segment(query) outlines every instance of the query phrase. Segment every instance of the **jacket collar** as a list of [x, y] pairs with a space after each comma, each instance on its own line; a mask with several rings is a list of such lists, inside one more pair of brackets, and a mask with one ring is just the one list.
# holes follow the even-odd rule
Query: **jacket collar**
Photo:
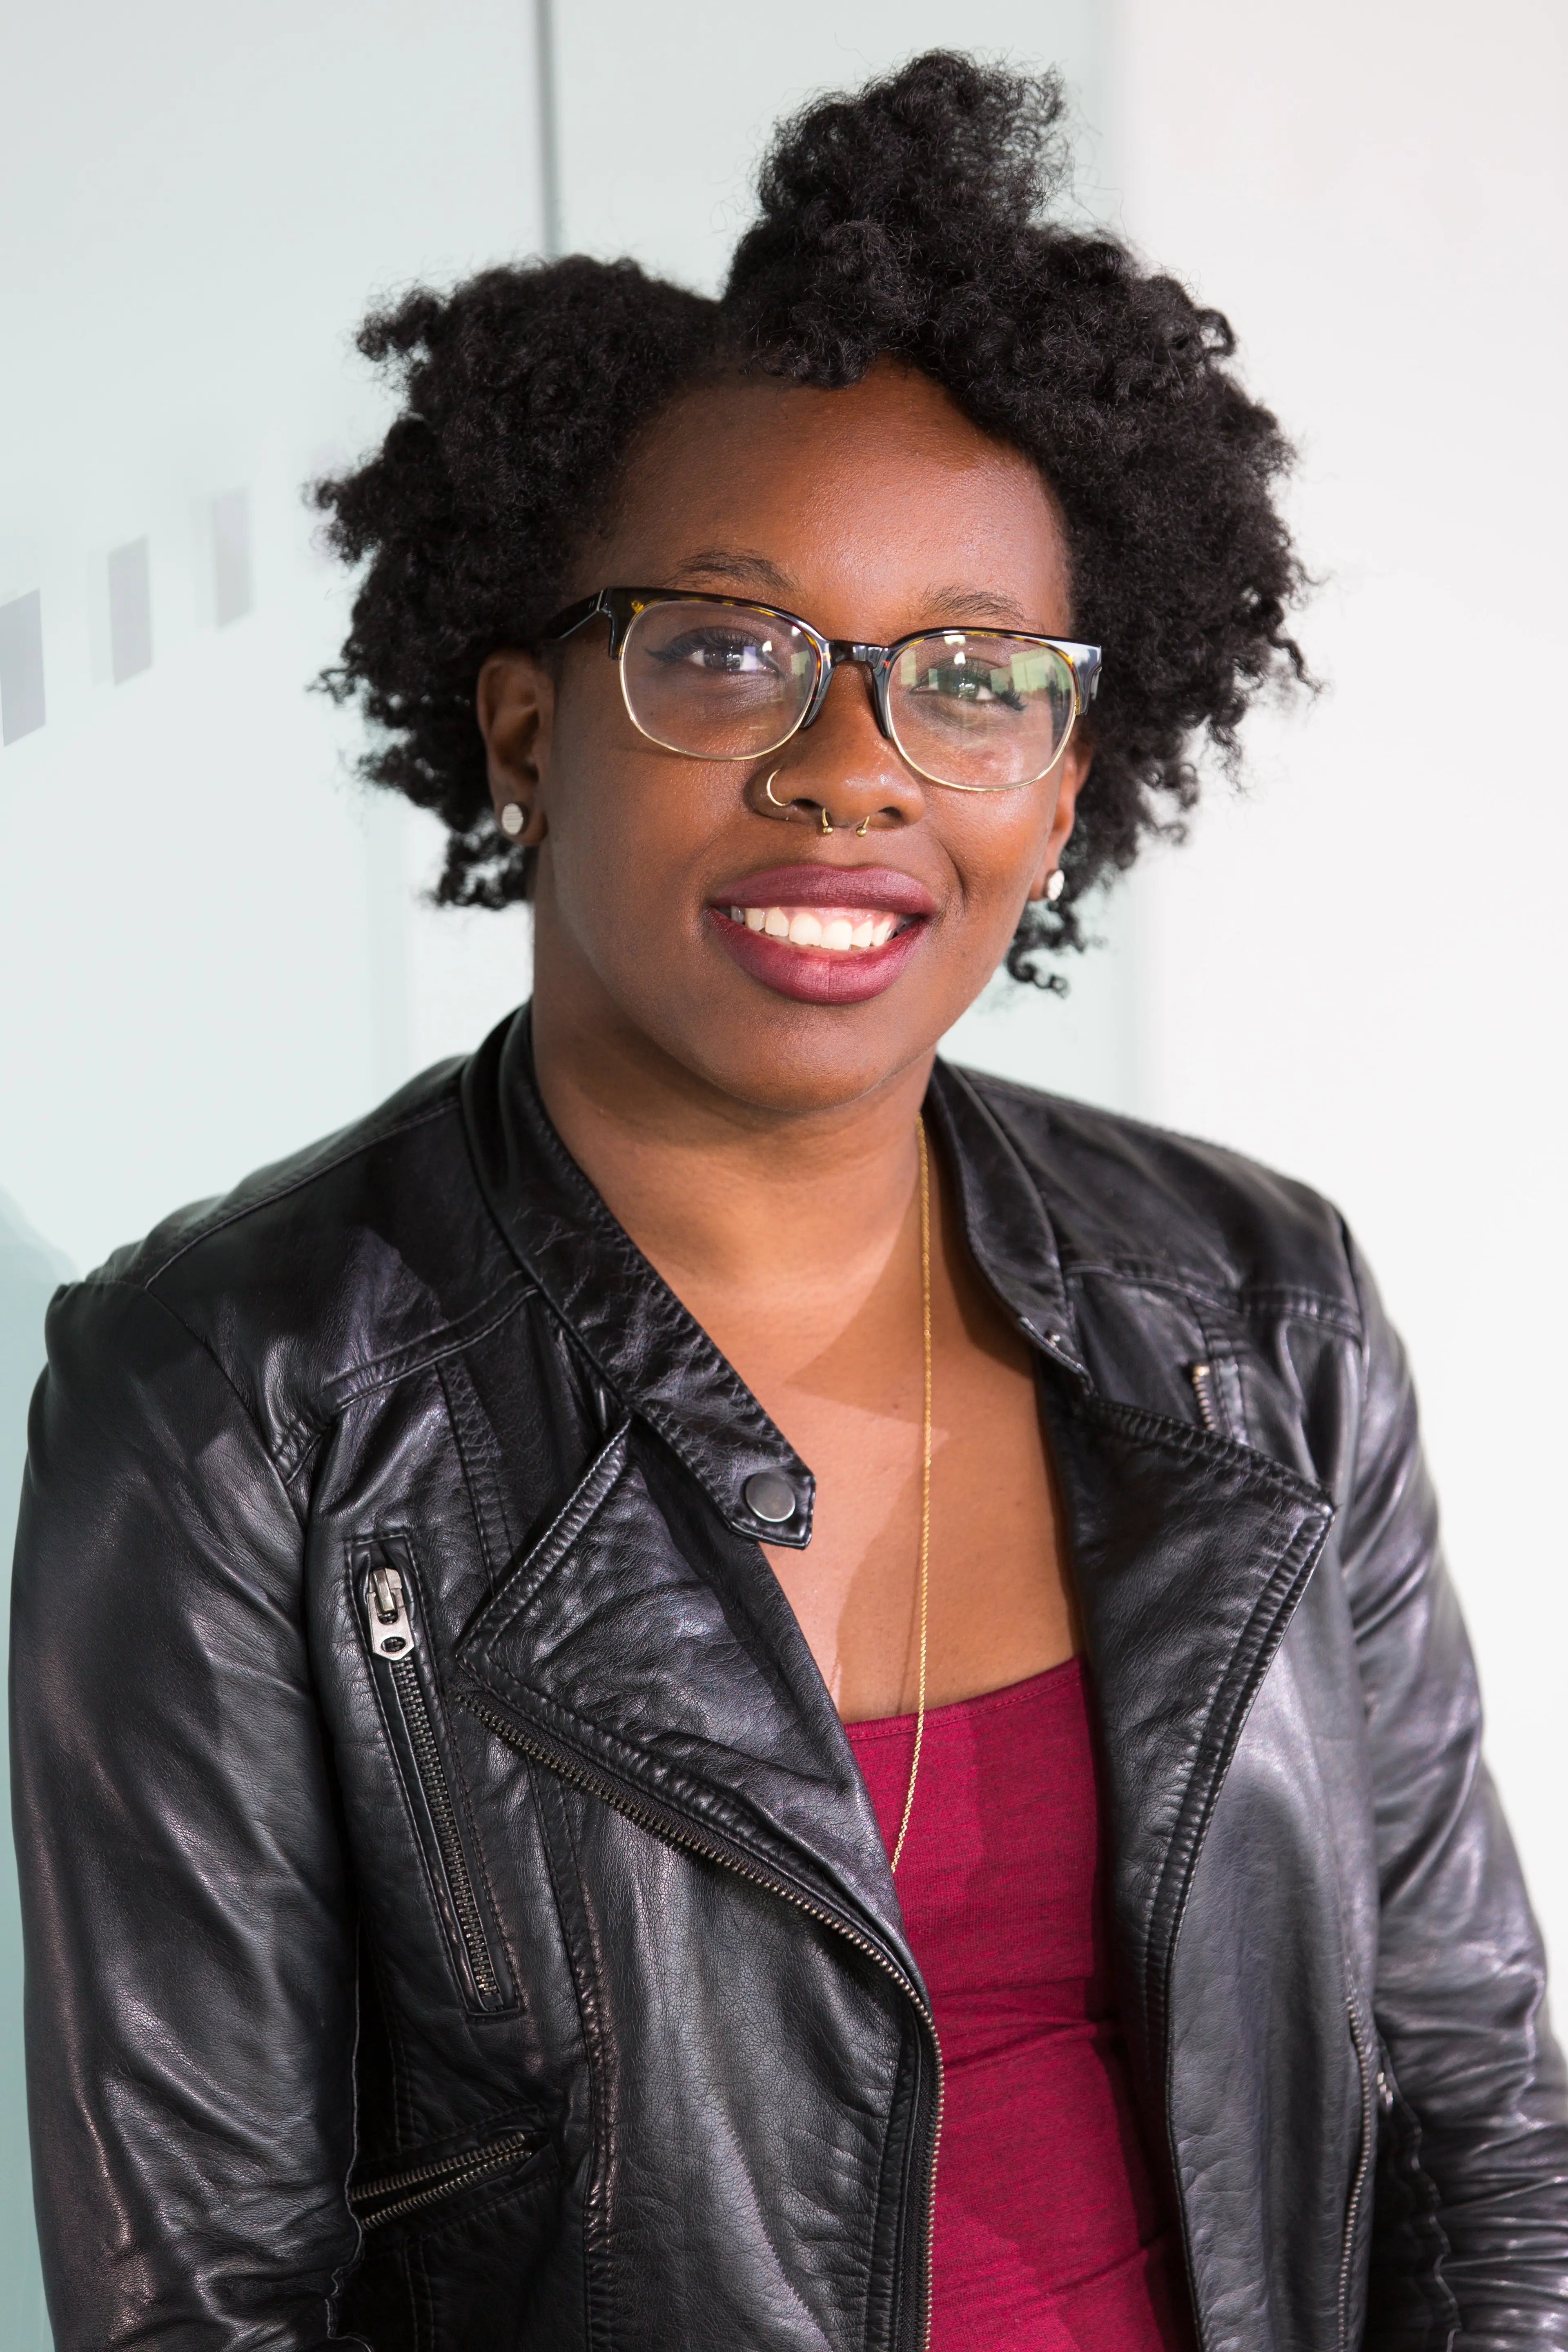
[[[480, 1185], [516, 1256], [591, 1358], [608, 1387], [668, 1444], [736, 1534], [803, 1548], [809, 1541], [815, 1483], [811, 1473], [706, 1335], [636, 1245], [565, 1149], [547, 1115], [534, 1078], [530, 1012], [526, 1006], [487, 1040], [462, 1074], [465, 1116]], [[795, 1514], [786, 1525], [760, 1518], [745, 1499], [748, 1481], [763, 1471], [785, 1479], [795, 1498]]]

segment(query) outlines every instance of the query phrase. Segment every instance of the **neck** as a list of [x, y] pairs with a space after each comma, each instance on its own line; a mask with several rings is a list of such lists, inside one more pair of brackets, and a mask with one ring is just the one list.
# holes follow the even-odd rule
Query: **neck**
[[918, 1167], [916, 1125], [932, 1060], [931, 1053], [847, 1104], [786, 1109], [739, 1101], [661, 1051], [647, 1036], [598, 1005], [587, 1011], [551, 983], [548, 968], [537, 975], [532, 1017], [535, 1068], [545, 1108], [567, 1148], [647, 1258], [720, 1343], [749, 1317], [767, 1317], [782, 1339], [786, 1328], [819, 1344], [848, 1323], [877, 1286], [915, 1209]]

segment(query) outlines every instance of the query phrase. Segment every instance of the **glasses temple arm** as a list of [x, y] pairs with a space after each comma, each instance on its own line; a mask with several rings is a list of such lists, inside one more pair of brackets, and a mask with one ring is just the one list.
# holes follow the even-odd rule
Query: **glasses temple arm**
[[547, 642], [559, 642], [574, 634], [602, 611], [606, 611], [605, 592], [600, 591], [574, 604], [556, 614], [540, 632], [541, 640]]

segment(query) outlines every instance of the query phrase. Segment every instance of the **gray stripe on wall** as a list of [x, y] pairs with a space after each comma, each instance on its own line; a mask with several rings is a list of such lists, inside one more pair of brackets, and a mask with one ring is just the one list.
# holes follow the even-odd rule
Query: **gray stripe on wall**
[[559, 97], [557, 82], [557, 58], [552, 0], [535, 0], [536, 57], [543, 244], [546, 259], [559, 259], [563, 249], [562, 194], [559, 142]]
[[46, 714], [40, 592], [35, 591], [0, 604], [0, 742], [7, 745], [45, 726]]
[[149, 544], [144, 537], [110, 551], [108, 559], [108, 584], [111, 675], [117, 685], [150, 668], [153, 661], [153, 650]]
[[214, 607], [216, 625], [222, 627], [250, 614], [254, 601], [249, 493], [243, 488], [224, 492], [213, 499], [211, 510]]

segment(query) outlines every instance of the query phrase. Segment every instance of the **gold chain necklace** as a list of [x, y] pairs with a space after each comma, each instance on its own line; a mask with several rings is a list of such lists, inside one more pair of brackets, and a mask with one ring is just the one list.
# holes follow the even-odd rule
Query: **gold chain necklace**
[[919, 1637], [916, 1725], [913, 1753], [900, 1824], [891, 1859], [891, 1871], [897, 1871], [909, 1827], [921, 1754], [926, 1703], [931, 1482], [932, 1443], [932, 1367], [929, 1160], [923, 1118], [917, 1118], [921, 1278], [923, 1380], [921, 1519], [919, 1559]]

